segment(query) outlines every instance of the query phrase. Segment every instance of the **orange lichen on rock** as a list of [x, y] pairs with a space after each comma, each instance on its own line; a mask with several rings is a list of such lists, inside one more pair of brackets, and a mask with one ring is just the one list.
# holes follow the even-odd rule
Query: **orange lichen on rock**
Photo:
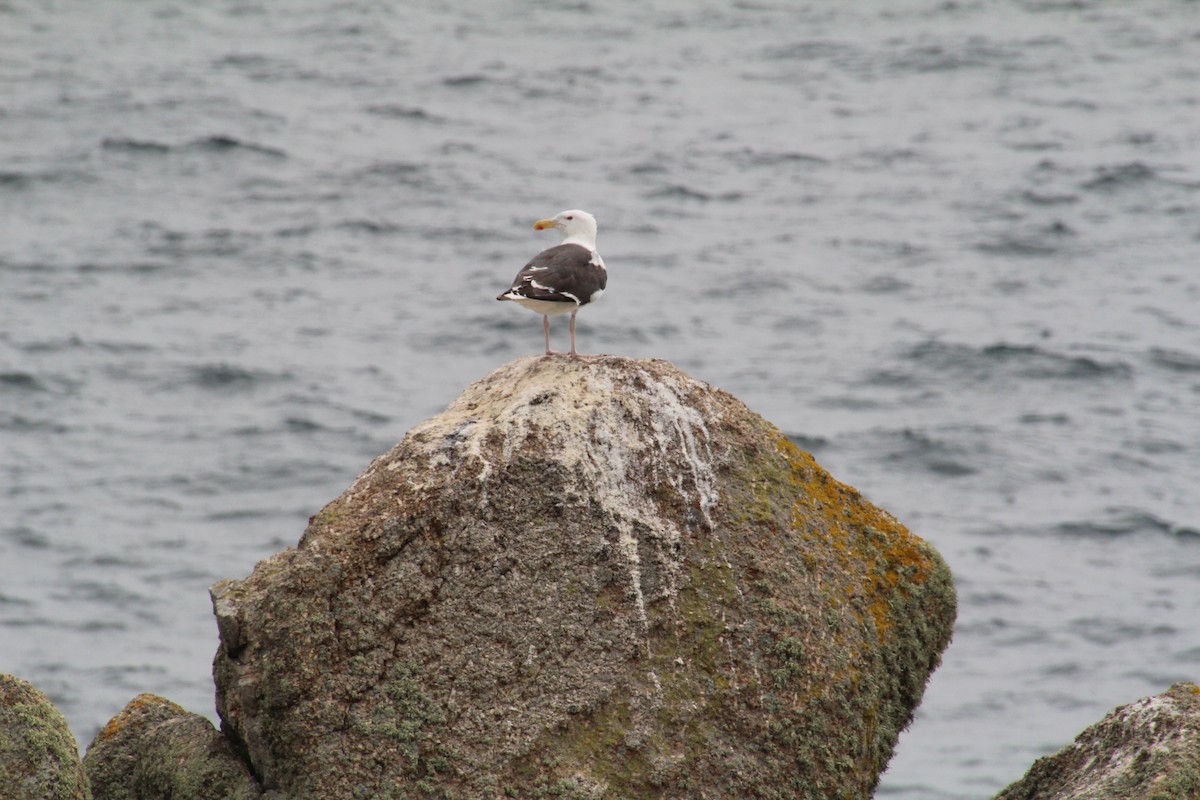
[[[778, 442], [779, 451], [788, 461], [797, 494], [794, 505], [793, 524], [822, 540], [823, 545], [841, 556], [847, 569], [854, 569], [863, 582], [859, 584], [860, 591], [868, 600], [871, 616], [881, 637], [889, 634], [895, 624], [893, 606], [896, 594], [924, 584], [935, 571], [942, 568], [925, 542], [913, 534], [890, 514], [866, 500], [858, 490], [838, 481], [816, 463], [814, 458], [781, 435]], [[813, 524], [816, 519], [828, 524]], [[864, 559], [868, 568], [862, 571]]]
[[186, 713], [184, 709], [176, 704], [152, 693], [141, 693], [134, 698], [97, 733], [97, 740], [108, 740], [121, 733], [130, 723], [145, 718], [141, 711], [150, 706], [161, 705], [173, 712]]

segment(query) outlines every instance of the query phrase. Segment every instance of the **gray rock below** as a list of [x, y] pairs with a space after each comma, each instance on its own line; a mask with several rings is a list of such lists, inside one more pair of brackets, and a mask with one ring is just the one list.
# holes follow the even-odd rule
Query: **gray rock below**
[[1195, 800], [1200, 797], [1200, 687], [1192, 683], [1179, 683], [1161, 695], [1145, 698], [1113, 710], [1101, 721], [1082, 732], [1072, 744], [1055, 754], [1039, 759], [1024, 777], [997, 795], [996, 800]]

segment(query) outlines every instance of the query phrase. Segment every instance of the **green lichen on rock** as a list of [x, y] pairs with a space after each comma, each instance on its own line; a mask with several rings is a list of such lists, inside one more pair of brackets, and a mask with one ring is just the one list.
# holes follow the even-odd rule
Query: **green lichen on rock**
[[257, 800], [263, 793], [245, 764], [235, 756], [227, 742], [207, 720], [155, 695], [141, 694], [136, 697], [97, 734], [88, 748], [83, 763], [96, 800]]
[[1193, 683], [1178, 683], [1161, 695], [1145, 698], [1113, 710], [1101, 721], [1082, 732], [1072, 744], [1055, 754], [1039, 759], [1024, 777], [997, 795], [996, 800], [1193, 800], [1200, 797], [1200, 687]]
[[46, 695], [26, 681], [11, 675], [0, 674], [0, 798], [7, 800], [89, 800], [91, 796], [80, 760], [77, 746], [65, 720]]
[[664, 362], [605, 357], [593, 359], [528, 358], [511, 363], [471, 387], [442, 414], [419, 426], [312, 519], [298, 547], [262, 562], [249, 578], [213, 587], [222, 643], [215, 665], [221, 718], [266, 785], [294, 797], [557, 797], [578, 799], [868, 797], [948, 640], [955, 612], [950, 574], [936, 553], [887, 514], [832, 478], [774, 428], [726, 393], [690, 378]]

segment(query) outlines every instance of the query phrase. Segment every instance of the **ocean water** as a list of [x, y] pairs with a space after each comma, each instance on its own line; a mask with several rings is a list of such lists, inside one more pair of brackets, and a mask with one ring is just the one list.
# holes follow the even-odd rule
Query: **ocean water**
[[595, 213], [611, 284], [603, 301], [579, 314], [580, 349], [666, 359], [739, 397], [940, 550], [955, 573], [961, 606], [954, 639], [877, 793], [894, 800], [986, 798], [1115, 706], [1200, 674], [1200, 5], [1192, 0], [827, 3], [805, 2], [416, 2], [0, 0], [0, 670], [28, 678], [55, 698], [83, 744], [138, 691], [156, 692], [214, 719], [210, 662], [217, 643], [206, 587], [297, 541], [308, 516], [340, 493], [373, 458], [495, 366], [543, 347], [538, 317], [493, 299], [529, 257], [554, 239], [531, 230], [533, 220], [573, 206]]

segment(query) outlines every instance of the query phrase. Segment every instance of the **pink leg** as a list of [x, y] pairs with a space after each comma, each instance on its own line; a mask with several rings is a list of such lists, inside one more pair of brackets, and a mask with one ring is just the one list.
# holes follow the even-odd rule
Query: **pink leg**
[[578, 355], [576, 348], [575, 327], [577, 310], [572, 311], [569, 323], [570, 339], [571, 344], [569, 354], [571, 356], [576, 358]]
[[569, 325], [571, 344], [571, 348], [569, 354], [572, 357], [592, 357], [588, 354], [584, 354], [578, 353], [576, 347], [575, 328], [576, 316], [578, 308], [571, 314]]
[[543, 325], [545, 340], [545, 355], [551, 355], [549, 331], [549, 319], [548, 315], [543, 315]]

